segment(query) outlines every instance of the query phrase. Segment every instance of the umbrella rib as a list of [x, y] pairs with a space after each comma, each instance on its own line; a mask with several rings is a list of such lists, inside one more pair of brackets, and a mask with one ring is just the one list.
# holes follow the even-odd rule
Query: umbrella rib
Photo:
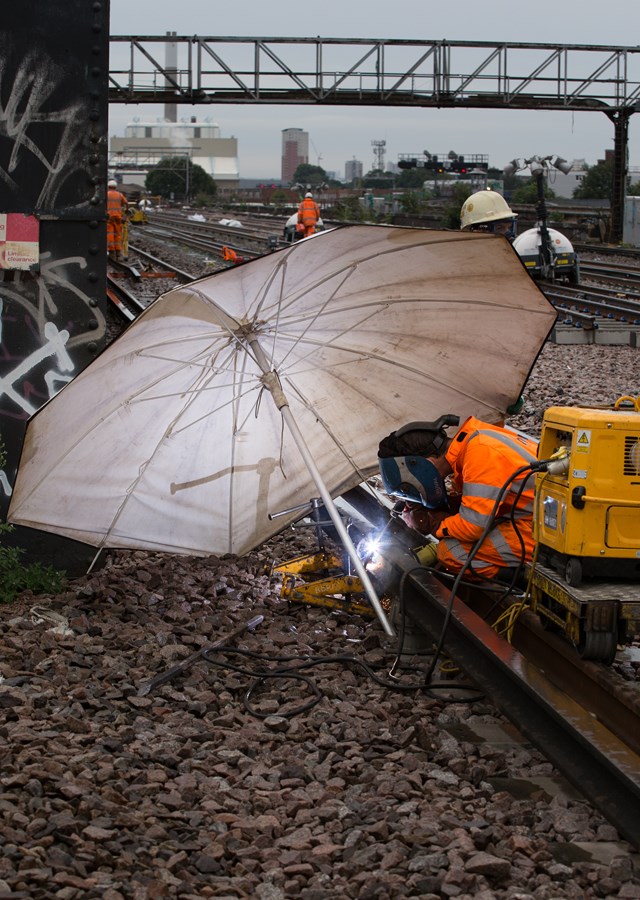
[[[441, 386], [455, 391], [459, 389], [449, 381], [428, 372], [395, 360], [389, 360], [380, 354], [355, 350], [350, 347], [336, 347], [331, 344], [331, 348], [351, 354], [359, 359], [371, 359], [393, 368], [402, 370], [421, 377]], [[295, 390], [295, 386], [288, 380], [293, 376], [302, 374], [306, 371], [316, 371], [320, 368], [330, 373], [342, 384], [354, 389], [353, 384], [344, 380], [340, 375], [333, 371], [339, 367], [351, 365], [359, 360], [353, 359], [322, 366], [315, 365], [306, 370], [294, 371], [290, 370], [287, 374], [287, 381]], [[468, 393], [469, 398], [485, 404], [487, 401]], [[327, 343], [317, 342], [315, 346], [326, 347]], [[307, 337], [306, 342], [312, 343]]]
[[[451, 299], [442, 297], [429, 297], [422, 298], [410, 297], [402, 298], [394, 296], [350, 306], [346, 309], [326, 308], [326, 304], [317, 311], [309, 314], [301, 313], [295, 317], [287, 317], [287, 326], [302, 324], [309, 316], [311, 324], [326, 315], [331, 316], [345, 311], [350, 313], [356, 310], [375, 306], [375, 310], [366, 318], [369, 318], [379, 310], [383, 311], [390, 306], [421, 303], [432, 309], [437, 303], [447, 307], [461, 305], [467, 308], [473, 306], [479, 309], [511, 310], [518, 309], [517, 305], [510, 303], [503, 303], [494, 301], [486, 302], [477, 301], [472, 298]], [[531, 309], [526, 311], [532, 315], [548, 315], [546, 311]], [[355, 325], [346, 330], [352, 330]]]
[[[116, 511], [104, 535], [99, 547], [105, 546], [137, 485], [140, 481], [168, 434], [172, 433], [174, 425], [186, 412], [189, 406], [194, 402], [198, 395], [195, 391], [192, 396], [187, 402], [185, 408], [179, 411], [166, 428], [161, 436], [156, 442], [152, 452], [148, 455], [146, 460], [139, 466], [137, 475], [125, 490], [123, 499]], [[200, 372], [198, 378], [203, 378], [204, 374]], [[212, 373], [209, 377], [213, 377]]]
[[363, 482], [368, 476], [359, 468], [338, 437], [332, 430], [328, 424], [322, 416], [309, 400], [305, 397], [296, 385], [290, 382], [288, 378], [286, 380], [293, 393], [296, 395], [304, 407], [312, 414], [328, 435], [359, 477]]
[[[322, 313], [334, 299], [337, 291], [343, 286], [356, 269], [352, 268], [351, 270], [345, 273], [345, 277], [336, 286], [324, 303], [313, 313], [305, 329], [294, 342], [288, 352], [279, 362], [278, 370], [281, 371], [285, 365], [287, 359], [294, 351], [298, 343], [303, 340], [307, 332], [311, 329]], [[273, 344], [271, 358], [271, 365], [273, 368], [273, 362], [275, 355], [275, 347], [278, 334], [276, 331], [273, 336]], [[287, 326], [290, 326], [290, 320], [287, 320]]]
[[[342, 269], [336, 270], [331, 272], [312, 286], [314, 290], [327, 281], [337, 277], [347, 271], [347, 278], [356, 271], [358, 267], [369, 262], [373, 259], [377, 259], [387, 255], [392, 255], [398, 252], [397, 246], [382, 250], [376, 250], [354, 262], [345, 263]], [[427, 247], [434, 247], [439, 245], [460, 242], [465, 242], [469, 240], [487, 239], [487, 235], [482, 235], [471, 233], [453, 232], [453, 236], [436, 240], [432, 239], [423, 240], [402, 248], [402, 252], [419, 251]], [[290, 296], [286, 306], [297, 303], [302, 296], [308, 292], [309, 288], [303, 287]], [[303, 245], [299, 244], [291, 248], [287, 253], [287, 257], [294, 252], [306, 252], [301, 249]], [[261, 308], [267, 298], [263, 298], [260, 302]], [[283, 265], [284, 261], [277, 265]]]

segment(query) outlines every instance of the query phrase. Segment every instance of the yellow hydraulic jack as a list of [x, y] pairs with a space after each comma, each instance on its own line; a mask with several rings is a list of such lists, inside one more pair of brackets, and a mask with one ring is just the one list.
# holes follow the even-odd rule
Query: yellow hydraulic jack
[[371, 618], [375, 618], [375, 612], [366, 599], [365, 589], [359, 577], [345, 573], [343, 559], [325, 548], [325, 535], [322, 529], [322, 524], [320, 517], [323, 508], [320, 500], [311, 499], [311, 516], [317, 531], [319, 549], [313, 553], [297, 557], [272, 567], [271, 572], [283, 574], [281, 597], [289, 602], [317, 605], [334, 609], [340, 609]]

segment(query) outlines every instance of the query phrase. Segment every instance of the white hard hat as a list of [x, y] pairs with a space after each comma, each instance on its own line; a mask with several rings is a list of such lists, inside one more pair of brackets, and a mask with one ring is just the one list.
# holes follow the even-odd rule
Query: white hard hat
[[114, 180], [112, 179], [108, 181], [108, 187], [111, 188], [116, 188], [117, 186], [117, 182]]
[[467, 230], [474, 226], [497, 221], [516, 218], [517, 214], [513, 212], [500, 193], [490, 190], [481, 190], [469, 196], [463, 204], [460, 215], [461, 223], [461, 230]]
[[307, 192], [305, 195], [305, 198], [313, 198], [313, 196], [311, 192]]

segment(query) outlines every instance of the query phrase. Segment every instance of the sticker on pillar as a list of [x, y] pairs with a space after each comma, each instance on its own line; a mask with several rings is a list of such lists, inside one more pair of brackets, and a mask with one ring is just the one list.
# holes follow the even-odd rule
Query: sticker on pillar
[[21, 213], [0, 213], [0, 269], [11, 269], [37, 271], [39, 267], [39, 221], [35, 216], [25, 215]]

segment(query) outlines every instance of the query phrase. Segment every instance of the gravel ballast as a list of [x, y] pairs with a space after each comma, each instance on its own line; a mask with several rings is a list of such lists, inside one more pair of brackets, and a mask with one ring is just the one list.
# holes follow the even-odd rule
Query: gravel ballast
[[[24, 595], [0, 609], [0, 898], [135, 900], [205, 897], [320, 900], [327, 898], [513, 898], [640, 898], [639, 857], [585, 800], [561, 786], [551, 765], [523, 740], [485, 743], [468, 738], [476, 732], [509, 725], [487, 699], [450, 703], [423, 692], [390, 690], [357, 665], [335, 660], [302, 672], [313, 681], [265, 680], [245, 703], [255, 672], [273, 662], [225, 653], [222, 666], [200, 659], [169, 683], [141, 696], [140, 686], [257, 615], [265, 617], [254, 633], [242, 633], [233, 646], [277, 657], [354, 655], [384, 680], [395, 655], [377, 622], [319, 607], [288, 606], [280, 597], [280, 580], [268, 573], [269, 561], [294, 557], [311, 539], [290, 530], [247, 558], [195, 559], [137, 552], [111, 551], [103, 569], [73, 581], [64, 593], [53, 597]], [[623, 394], [640, 395], [640, 367], [633, 347], [546, 345], [531, 375], [522, 412], [508, 423], [538, 436], [545, 407], [610, 402]], [[317, 689], [320, 700], [304, 712], [290, 714], [314, 698]], [[523, 795], [512, 787], [525, 781], [535, 786]]]

